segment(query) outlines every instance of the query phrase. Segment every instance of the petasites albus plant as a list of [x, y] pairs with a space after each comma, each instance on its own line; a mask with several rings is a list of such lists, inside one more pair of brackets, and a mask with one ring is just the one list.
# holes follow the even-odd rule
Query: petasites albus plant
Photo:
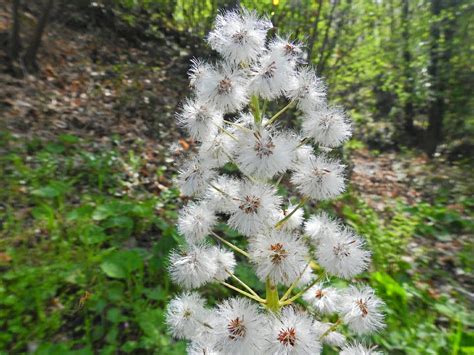
[[[341, 354], [374, 354], [378, 352], [346, 337], [366, 335], [383, 328], [382, 303], [371, 288], [354, 281], [354, 277], [367, 269], [370, 259], [364, 240], [336, 219], [323, 212], [312, 215], [305, 219], [303, 207], [307, 203], [333, 199], [345, 190], [344, 166], [332, 150], [345, 142], [351, 136], [351, 125], [343, 109], [328, 104], [324, 84], [311, 67], [303, 64], [302, 45], [285, 37], [269, 36], [268, 31], [273, 26], [269, 20], [245, 8], [218, 14], [214, 28], [206, 40], [222, 59], [212, 64], [202, 60], [194, 60], [189, 73], [193, 93], [177, 115], [179, 123], [199, 145], [195, 154], [182, 164], [177, 181], [182, 193], [192, 199], [179, 213], [178, 230], [186, 242], [171, 253], [169, 270], [172, 280], [185, 290], [170, 301], [167, 312], [167, 323], [173, 337], [189, 340], [188, 354], [319, 354], [325, 344], [340, 349]], [[219, 283], [235, 292], [235, 297], [220, 301], [215, 308], [208, 307], [202, 294], [210, 283]], [[259, 293], [240, 279], [235, 270], [239, 261], [251, 266], [266, 292]], [[302, 120], [299, 131], [287, 129], [279, 119], [291, 106], [299, 110]], [[277, 192], [283, 177], [291, 184], [299, 202], [291, 203]], [[222, 222], [242, 237], [237, 247], [222, 231]], [[272, 100], [285, 101], [280, 110], [272, 114], [265, 109]], [[345, 280], [346, 287], [336, 287], [333, 282], [338, 279]]]

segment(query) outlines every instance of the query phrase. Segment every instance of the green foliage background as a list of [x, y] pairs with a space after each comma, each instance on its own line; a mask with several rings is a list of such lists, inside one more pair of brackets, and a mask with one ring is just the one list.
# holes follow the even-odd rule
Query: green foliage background
[[[107, 151], [93, 151], [89, 139], [66, 134], [51, 141], [40, 139], [21, 140], [5, 132], [0, 136], [1, 225], [0, 246], [0, 354], [29, 352], [40, 354], [144, 353], [184, 354], [186, 344], [172, 340], [163, 323], [166, 304], [177, 290], [166, 275], [167, 255], [181, 240], [174, 227], [177, 210], [182, 203], [177, 190], [169, 186], [156, 195], [141, 187], [129, 190], [127, 171], [139, 174], [145, 164], [139, 147], [123, 152], [118, 136]], [[418, 133], [428, 126], [428, 112], [433, 99], [437, 95], [429, 69], [433, 54], [429, 39], [433, 24], [456, 28], [449, 41], [440, 37], [439, 54], [449, 49], [451, 58], [442, 65], [442, 75], [447, 84], [443, 92], [446, 106], [443, 131], [444, 147], [451, 149], [468, 142], [473, 133], [472, 98], [469, 94], [472, 81], [472, 3], [460, 0], [446, 1], [439, 17], [431, 13], [432, 2], [425, 0], [409, 1], [408, 15], [402, 12], [404, 0], [244, 1], [242, 5], [270, 15], [278, 30], [305, 41], [314, 40], [310, 60], [327, 80], [331, 101], [342, 104], [350, 110], [357, 126], [356, 139], [348, 143], [343, 153], [369, 146], [381, 150], [416, 145], [416, 135], [410, 138], [404, 127], [408, 102], [413, 104], [413, 120]], [[342, 217], [367, 239], [373, 252], [373, 271], [362, 276], [386, 302], [387, 328], [369, 340], [389, 354], [474, 354], [472, 299], [447, 270], [433, 266], [429, 246], [413, 263], [412, 241], [455, 241], [472, 234], [474, 201], [469, 192], [450, 187], [429, 190], [431, 197], [415, 205], [399, 201], [382, 212], [372, 209], [353, 188], [336, 201], [318, 206]], [[166, 31], [184, 33], [190, 45], [202, 46], [201, 37], [207, 33], [219, 8], [234, 6], [235, 1], [109, 0], [93, 3], [79, 0], [76, 5], [85, 11], [100, 8], [103, 13], [114, 13], [114, 19], [129, 31], [136, 30], [144, 37], [159, 38]], [[471, 239], [453, 257], [453, 267], [465, 274], [473, 273], [473, 248]], [[231, 294], [225, 288], [210, 286], [201, 291], [212, 303]], [[433, 294], [430, 284], [436, 281], [453, 286], [448, 293]], [[164, 164], [154, 172], [156, 178], [171, 178], [174, 172]], [[255, 277], [241, 268], [237, 273], [259, 291]], [[399, 154], [409, 157], [413, 152], [403, 149]], [[465, 153], [463, 169], [470, 169]], [[410, 52], [410, 61], [403, 59], [406, 52]], [[326, 354], [334, 353], [333, 349], [325, 348]]]

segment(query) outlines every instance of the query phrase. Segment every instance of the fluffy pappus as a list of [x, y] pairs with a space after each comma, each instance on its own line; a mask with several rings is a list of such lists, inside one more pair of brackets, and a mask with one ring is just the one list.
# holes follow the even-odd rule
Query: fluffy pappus
[[338, 107], [323, 107], [307, 112], [303, 119], [302, 127], [303, 135], [311, 138], [317, 143], [326, 147], [338, 147], [348, 139], [350, 138], [352, 132], [350, 123], [342, 109]]
[[259, 17], [255, 11], [251, 11], [244, 9], [228, 11], [219, 14], [216, 18], [214, 29], [210, 32], [207, 38], [210, 47], [218, 52], [228, 61], [234, 64], [238, 64], [242, 62], [249, 63], [255, 60], [265, 49], [265, 44], [267, 32], [272, 26], [271, 22], [265, 18]]
[[255, 235], [268, 228], [268, 224], [275, 220], [273, 218], [280, 209], [281, 199], [273, 186], [261, 183], [255, 183], [248, 181], [241, 185], [238, 195], [238, 199], [233, 207], [228, 223], [232, 227], [244, 235], [250, 237]]
[[264, 283], [268, 276], [273, 283], [278, 284], [290, 285], [302, 274], [308, 263], [308, 249], [302, 240], [296, 235], [286, 233], [288, 232], [272, 230], [269, 235], [259, 235], [249, 240], [249, 253], [252, 261], [255, 265], [257, 275]]
[[205, 245], [188, 245], [188, 246], [179, 250], [173, 250], [170, 255], [169, 259], [170, 263], [169, 268], [169, 272], [172, 280], [176, 283], [184, 288], [190, 289], [199, 287], [211, 281], [216, 273], [218, 266], [216, 260], [213, 256], [211, 249]]
[[210, 233], [217, 221], [217, 218], [213, 210], [208, 203], [204, 202], [194, 203], [196, 202], [190, 202], [187, 206], [183, 207], [179, 213], [177, 226], [179, 231], [186, 239], [187, 243], [193, 244], [202, 242], [206, 236]]
[[329, 273], [342, 278], [349, 279], [367, 269], [370, 259], [370, 252], [364, 248], [365, 244], [361, 238], [348, 229], [343, 229], [337, 234], [333, 235], [329, 235], [322, 240], [319, 244], [316, 253], [317, 260], [322, 267]]
[[216, 313], [216, 322], [214, 328], [214, 333], [217, 341], [216, 346], [222, 352], [228, 354], [240, 354], [244, 355], [261, 353], [265, 341], [262, 335], [262, 331], [267, 327], [265, 315], [259, 312], [258, 306], [247, 299], [241, 298], [232, 298], [223, 301], [217, 308]]
[[384, 326], [384, 316], [380, 309], [385, 305], [375, 294], [374, 290], [367, 286], [360, 287], [354, 286], [350, 286], [345, 292], [341, 306], [341, 315], [342, 313], [344, 323], [353, 331], [358, 334], [367, 334], [382, 329]]
[[291, 178], [291, 181], [303, 195], [310, 197], [317, 200], [325, 200], [336, 197], [344, 191], [345, 187], [343, 172], [344, 172], [344, 165], [335, 160], [329, 159], [322, 155], [315, 157], [310, 155], [307, 160], [298, 165], [294, 168], [294, 172]]
[[318, 339], [314, 328], [312, 325], [312, 317], [308, 314], [298, 310], [293, 307], [286, 307], [281, 310], [281, 315], [272, 317], [271, 324], [267, 337], [267, 341], [264, 350], [261, 354], [276, 354], [280, 355], [299, 354], [303, 355], [310, 354], [319, 354], [321, 350], [321, 345]]
[[266, 179], [271, 178], [277, 174], [282, 173], [291, 167], [294, 155], [298, 142], [295, 137], [289, 134], [275, 133], [269, 131], [265, 129], [261, 129], [251, 132], [243, 131], [238, 134], [239, 140], [236, 151], [236, 160], [241, 170], [246, 174]]

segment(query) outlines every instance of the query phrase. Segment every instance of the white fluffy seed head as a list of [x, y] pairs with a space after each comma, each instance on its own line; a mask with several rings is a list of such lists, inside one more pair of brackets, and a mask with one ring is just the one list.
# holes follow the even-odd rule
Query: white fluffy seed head
[[209, 181], [211, 181], [216, 174], [216, 172], [207, 162], [195, 157], [192, 157], [182, 165], [176, 182], [183, 194], [189, 196], [200, 195], [207, 189]]
[[205, 340], [192, 341], [187, 347], [186, 350], [187, 355], [222, 355], [222, 352], [218, 351], [213, 344], [209, 344], [209, 340], [207, 339]]
[[346, 341], [346, 337], [342, 334], [334, 330], [326, 333], [333, 325], [332, 323], [327, 323], [314, 320], [313, 326], [317, 335], [318, 339], [325, 334], [321, 341], [331, 346], [343, 347]]
[[294, 235], [281, 231], [272, 230], [269, 235], [259, 235], [249, 241], [249, 253], [252, 261], [255, 265], [257, 276], [264, 282], [268, 277], [274, 284], [283, 284], [289, 286], [302, 274], [308, 263], [308, 250], [305, 244], [297, 235]]
[[209, 247], [205, 245], [190, 245], [180, 250], [173, 250], [170, 255], [169, 261], [170, 259], [169, 272], [172, 280], [177, 284], [186, 289], [197, 288], [211, 281], [217, 271], [217, 263]]
[[325, 200], [336, 197], [343, 192], [345, 188], [343, 172], [344, 172], [344, 165], [335, 160], [329, 159], [322, 155], [316, 157], [312, 156], [309, 156], [306, 162], [297, 165], [291, 178], [291, 181], [303, 195], [310, 197], [317, 200]]
[[348, 344], [342, 348], [339, 354], [342, 355], [383, 355], [383, 353], [378, 351], [373, 347], [369, 348], [359, 343], [355, 342], [354, 343]]
[[201, 296], [195, 292], [185, 292], [171, 300], [168, 306], [166, 316], [166, 322], [173, 336], [179, 339], [190, 339], [196, 336], [196, 335], [203, 326], [202, 324], [205, 320], [206, 311], [204, 306], [205, 302]]
[[239, 194], [241, 186], [241, 182], [237, 179], [226, 175], [219, 175], [216, 179], [211, 181], [205, 195], [205, 199], [213, 206], [216, 212], [225, 213], [229, 213], [235, 210], [238, 205], [239, 199]]
[[341, 306], [341, 313], [343, 316], [343, 320], [353, 332], [360, 335], [374, 332], [384, 328], [384, 316], [381, 310], [384, 304], [375, 294], [374, 290], [367, 286], [362, 287], [350, 286], [345, 292]]
[[200, 59], [195, 58], [191, 60], [192, 64], [192, 65], [189, 71], [188, 70], [188, 75], [191, 87], [195, 88], [199, 82], [202, 77], [207, 71], [212, 70], [212, 66], [208, 63]]
[[303, 299], [314, 307], [319, 313], [324, 314], [329, 314], [337, 312], [341, 299], [340, 295], [336, 289], [332, 287], [326, 287], [322, 284], [317, 284], [313, 286], [303, 295]]
[[304, 227], [304, 231], [306, 235], [310, 237], [312, 242], [316, 245], [318, 245], [320, 241], [324, 240], [327, 238], [337, 238], [337, 236], [343, 228], [338, 222], [338, 221], [331, 217], [325, 212], [320, 212], [319, 214], [313, 215], [305, 222]]
[[244, 235], [249, 237], [253, 236], [269, 227], [269, 223], [273, 222], [274, 218], [280, 207], [281, 201], [281, 197], [277, 195], [275, 188], [273, 186], [261, 183], [255, 183], [248, 181], [241, 185], [238, 194], [238, 199], [233, 207], [228, 223], [232, 227]]
[[370, 261], [370, 252], [364, 249], [364, 241], [358, 236], [348, 229], [342, 229], [338, 235], [327, 236], [319, 244], [316, 252], [316, 256], [319, 264], [330, 274], [343, 278], [348, 279], [366, 270]]
[[326, 147], [336, 147], [340, 145], [350, 138], [351, 134], [351, 126], [343, 110], [338, 107], [326, 107], [324, 106], [306, 113], [303, 120], [302, 127], [304, 136], [312, 138], [317, 143]]
[[297, 107], [304, 112], [309, 112], [318, 108], [326, 105], [326, 87], [322, 80], [318, 78], [314, 70], [308, 67], [305, 67], [300, 69], [296, 75], [296, 84], [294, 87], [290, 87], [287, 91], [287, 96], [291, 99], [297, 101]]
[[186, 239], [189, 244], [194, 244], [202, 242], [209, 233], [210, 233], [217, 221], [217, 218], [209, 203], [203, 202], [198, 203], [190, 202], [187, 206], [183, 207], [179, 214], [177, 226], [179, 231]]
[[196, 85], [196, 91], [198, 99], [208, 104], [225, 113], [229, 113], [237, 111], [241, 109], [247, 104], [248, 100], [246, 79], [241, 71], [224, 64], [217, 69], [211, 69], [204, 72], [200, 78]]
[[302, 44], [296, 41], [292, 41], [287, 37], [281, 37], [277, 35], [274, 39], [271, 40], [268, 46], [271, 56], [277, 58], [283, 58], [287, 61], [289, 65], [294, 66], [300, 61], [303, 54]]
[[229, 162], [233, 154], [236, 144], [235, 140], [228, 135], [224, 133], [218, 133], [214, 135], [210, 132], [206, 139], [203, 140], [202, 144], [199, 148], [199, 158], [204, 161], [207, 161], [210, 166], [217, 168], [219, 168]]
[[261, 354], [319, 354], [321, 350], [321, 345], [317, 338], [315, 330], [312, 324], [312, 318], [307, 314], [292, 307], [286, 307], [281, 310], [281, 315], [272, 317], [271, 326], [268, 333], [264, 350]]
[[188, 100], [184, 104], [182, 110], [177, 117], [178, 124], [186, 130], [192, 139], [199, 141], [203, 141], [216, 134], [223, 121], [223, 114], [215, 109], [211, 106], [203, 102], [196, 100]]
[[209, 34], [207, 40], [212, 49], [216, 50], [228, 61], [233, 64], [246, 63], [252, 63], [265, 49], [265, 44], [267, 31], [272, 27], [271, 22], [265, 18], [259, 17], [255, 11], [251, 11], [244, 9], [224, 12], [217, 16], [214, 29]]
[[[303, 222], [303, 217], [304, 211], [302, 208], [298, 208], [286, 221], [281, 227], [281, 230], [286, 231], [292, 231], [299, 230]], [[288, 206], [281, 209], [275, 219], [277, 222], [287, 217], [297, 206], [289, 202]]]
[[216, 313], [216, 322], [214, 326], [214, 332], [217, 342], [217, 348], [224, 353], [229, 354], [255, 354], [262, 353], [261, 351], [265, 340], [262, 336], [262, 332], [266, 327], [266, 318], [259, 310], [256, 304], [247, 299], [241, 298], [232, 298], [223, 301], [218, 307]]
[[236, 264], [234, 253], [219, 247], [212, 247], [211, 250], [212, 256], [215, 260], [217, 265], [217, 269], [214, 278], [220, 281], [223, 281], [230, 277], [230, 273], [234, 273], [234, 271]]
[[240, 168], [244, 173], [261, 178], [268, 179], [287, 170], [291, 166], [298, 143], [294, 136], [288, 134], [274, 133], [264, 129], [260, 129], [257, 131], [251, 132], [243, 131], [238, 135], [239, 141], [236, 151], [236, 160]]
[[283, 95], [291, 80], [295, 80], [295, 76], [293, 68], [288, 62], [285, 57], [279, 57], [275, 55], [267, 54], [269, 55], [262, 56], [259, 60], [251, 69], [251, 78], [249, 84], [249, 93], [252, 95], [256, 95], [266, 100], [273, 100]]

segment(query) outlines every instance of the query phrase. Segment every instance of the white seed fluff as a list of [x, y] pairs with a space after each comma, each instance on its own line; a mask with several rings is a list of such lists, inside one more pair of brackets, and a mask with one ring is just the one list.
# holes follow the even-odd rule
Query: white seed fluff
[[203, 241], [213, 228], [217, 221], [217, 218], [213, 210], [208, 203], [202, 202], [199, 203], [191, 202], [180, 211], [178, 219], [178, 231], [185, 236], [187, 242], [191, 244], [199, 243]]
[[342, 348], [339, 354], [342, 355], [382, 355], [383, 353], [378, 351], [373, 348], [368, 348], [365, 346], [359, 343], [353, 342], [355, 343], [349, 344], [347, 345]]
[[195, 292], [185, 292], [171, 300], [167, 308], [166, 318], [166, 322], [171, 331], [172, 335], [176, 338], [181, 339], [190, 339], [196, 336], [197, 331], [203, 326], [202, 323], [205, 319], [205, 301], [200, 295]]
[[272, 317], [271, 324], [264, 350], [261, 354], [319, 354], [321, 350], [321, 345], [318, 339], [314, 328], [312, 325], [312, 317], [304, 312], [298, 311], [291, 307], [286, 307], [281, 310], [281, 315]]
[[224, 12], [216, 17], [215, 27], [209, 34], [207, 40], [212, 49], [216, 50], [228, 61], [233, 64], [238, 64], [242, 62], [249, 63], [255, 60], [265, 49], [265, 43], [267, 31], [272, 27], [271, 22], [264, 18], [260, 18], [255, 11], [250, 11], [243, 9], [241, 10]]
[[341, 299], [340, 295], [335, 288], [331, 287], [325, 287], [321, 284], [316, 284], [309, 289], [303, 296], [303, 299], [314, 307], [319, 313], [324, 314], [328, 314], [335, 313], [339, 310], [339, 306]]
[[341, 307], [341, 313], [343, 316], [343, 321], [353, 331], [358, 334], [367, 334], [381, 329], [385, 326], [383, 321], [384, 317], [381, 309], [384, 304], [375, 294], [374, 290], [367, 286], [359, 288], [355, 286], [350, 286], [345, 292]]
[[290, 285], [302, 274], [308, 263], [308, 250], [305, 244], [298, 236], [290, 234], [286, 232], [273, 230], [269, 235], [259, 235], [255, 238], [250, 239], [249, 244], [249, 253], [252, 261], [255, 265], [257, 275], [264, 283], [268, 276], [273, 283], [278, 284]]
[[199, 287], [212, 280], [217, 271], [217, 263], [211, 252], [210, 248], [204, 245], [189, 245], [186, 249], [172, 251], [170, 255], [170, 263], [169, 270], [172, 280], [179, 285], [188, 289]]
[[326, 237], [319, 245], [316, 254], [317, 259], [320, 265], [330, 274], [343, 278], [348, 279], [366, 270], [370, 260], [370, 252], [364, 249], [364, 243], [361, 238], [348, 229], [342, 229], [338, 235]]
[[344, 166], [339, 162], [335, 160], [329, 159], [322, 155], [315, 157], [309, 157], [306, 164], [298, 164], [291, 178], [291, 181], [303, 195], [310, 197], [317, 200], [325, 200], [336, 197], [344, 191], [345, 187], [343, 174]]
[[204, 72], [197, 83], [197, 98], [207, 103], [219, 110], [225, 113], [234, 112], [244, 107], [248, 101], [246, 83], [245, 77], [240, 70], [224, 65], [217, 69], [212, 69]]
[[268, 223], [273, 221], [273, 218], [279, 209], [281, 202], [281, 197], [277, 195], [275, 188], [270, 185], [259, 183], [255, 183], [248, 181], [241, 186], [238, 195], [238, 200], [231, 213], [228, 224], [244, 235], [250, 237], [255, 235], [268, 227]]
[[266, 320], [263, 314], [259, 313], [258, 306], [247, 299], [241, 298], [232, 298], [223, 301], [217, 308], [216, 313], [216, 322], [214, 326], [214, 331], [217, 341], [217, 348], [224, 353], [229, 354], [243, 354], [241, 355], [262, 353], [261, 350], [265, 341], [262, 336], [262, 332], [266, 327]]
[[198, 141], [206, 140], [209, 135], [215, 135], [220, 127], [222, 126], [223, 118], [223, 114], [212, 107], [204, 103], [197, 100], [188, 100], [184, 103], [182, 111], [177, 116], [178, 124], [185, 129], [186, 129], [191, 138]]
[[351, 126], [342, 109], [337, 107], [321, 107], [317, 109], [306, 113], [303, 120], [302, 129], [304, 136], [313, 138], [316, 143], [326, 147], [336, 147], [340, 145], [350, 138], [351, 134]]
[[236, 263], [235, 257], [233, 252], [223, 249], [219, 247], [211, 247], [212, 257], [216, 260], [217, 268], [214, 278], [220, 281], [223, 281], [230, 277], [229, 272], [233, 274], [235, 269]]
[[252, 132], [243, 131], [239, 135], [239, 142], [236, 150], [237, 152], [236, 160], [240, 168], [244, 173], [261, 178], [268, 179], [289, 169], [292, 163], [298, 142], [293, 136], [284, 134], [276, 134], [264, 129]]
[[181, 191], [184, 195], [189, 196], [197, 195], [201, 194], [207, 189], [209, 181], [216, 175], [216, 171], [209, 166], [206, 162], [195, 157], [193, 157], [184, 163], [182, 167], [179, 171], [179, 174], [176, 182], [179, 187]]
[[311, 238], [311, 241], [317, 245], [321, 241], [325, 240], [327, 238], [337, 238], [338, 233], [340, 233], [343, 228], [335, 219], [330, 217], [326, 212], [321, 212], [317, 214], [312, 216], [305, 222], [304, 229], [305, 234]]

